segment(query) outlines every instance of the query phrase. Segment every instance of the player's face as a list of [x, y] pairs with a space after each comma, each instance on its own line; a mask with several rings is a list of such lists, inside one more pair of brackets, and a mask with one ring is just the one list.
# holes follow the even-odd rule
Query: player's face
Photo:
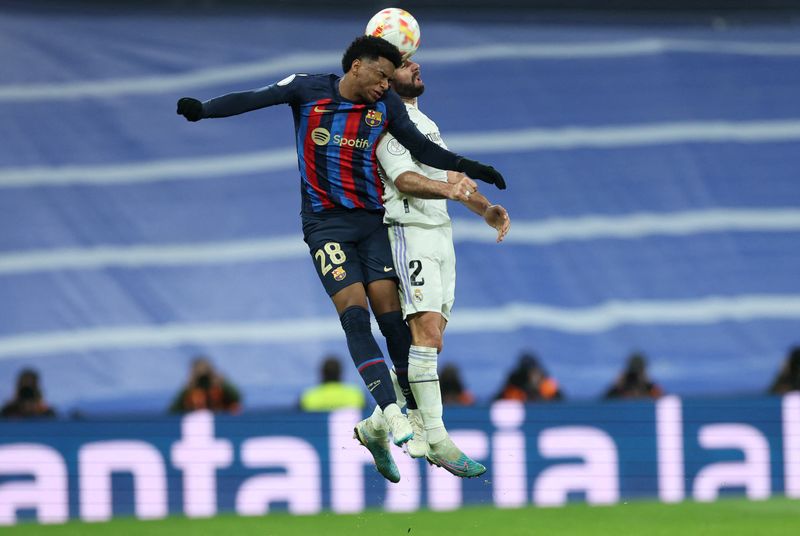
[[424, 91], [425, 87], [420, 74], [420, 65], [410, 60], [405, 61], [401, 67], [395, 70], [394, 79], [392, 83], [393, 88], [402, 98], [415, 98], [420, 96]]
[[363, 102], [373, 103], [380, 99], [389, 88], [389, 84], [395, 72], [394, 65], [386, 58], [381, 57], [376, 60], [356, 60], [357, 64], [354, 64], [354, 72], [356, 83], [356, 91]]

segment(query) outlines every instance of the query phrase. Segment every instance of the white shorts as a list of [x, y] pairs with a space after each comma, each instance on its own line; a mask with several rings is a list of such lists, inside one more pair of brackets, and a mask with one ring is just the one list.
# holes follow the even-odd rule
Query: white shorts
[[399, 290], [404, 318], [415, 313], [432, 311], [440, 313], [448, 321], [455, 296], [455, 254], [450, 223], [430, 227], [416, 224], [395, 224], [390, 225], [389, 234], [393, 257], [399, 280]]

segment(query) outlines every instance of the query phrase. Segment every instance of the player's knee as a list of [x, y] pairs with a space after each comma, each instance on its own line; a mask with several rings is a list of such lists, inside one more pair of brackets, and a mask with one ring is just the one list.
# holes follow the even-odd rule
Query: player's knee
[[441, 332], [436, 326], [425, 326], [423, 329], [418, 331], [417, 336], [414, 341], [414, 344], [420, 346], [424, 346], [437, 349], [437, 352], [441, 352], [443, 345], [443, 340]]
[[345, 333], [370, 332], [370, 316], [368, 310], [360, 306], [351, 306], [344, 310], [340, 316], [340, 322]]

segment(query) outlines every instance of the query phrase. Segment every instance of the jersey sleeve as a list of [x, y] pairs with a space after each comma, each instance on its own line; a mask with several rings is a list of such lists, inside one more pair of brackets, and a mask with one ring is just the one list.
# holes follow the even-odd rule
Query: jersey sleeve
[[301, 83], [302, 75], [293, 74], [276, 83], [254, 90], [229, 93], [203, 102], [203, 118], [214, 118], [227, 117], [240, 114], [278, 104], [292, 103]]
[[420, 168], [407, 149], [390, 133], [386, 133], [382, 138], [377, 147], [376, 152], [380, 165], [384, 172], [387, 178], [393, 182], [403, 173], [409, 171], [424, 175], [424, 171]]
[[392, 91], [389, 91], [385, 102], [390, 116], [390, 121], [388, 125], [388, 131], [419, 161], [432, 167], [444, 170], [458, 170], [458, 164], [461, 157], [454, 153], [441, 147], [427, 138], [419, 131], [411, 120], [406, 109], [398, 95]]

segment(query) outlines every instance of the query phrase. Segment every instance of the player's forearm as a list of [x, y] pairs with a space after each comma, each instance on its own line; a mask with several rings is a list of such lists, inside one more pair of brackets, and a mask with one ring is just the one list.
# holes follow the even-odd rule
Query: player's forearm
[[407, 171], [400, 174], [394, 182], [399, 191], [406, 195], [424, 199], [446, 199], [450, 198], [450, 192], [451, 188], [450, 183], [432, 180], [420, 174], [411, 171]]
[[468, 201], [461, 201], [464, 205], [479, 216], [483, 217], [491, 204], [486, 197], [477, 191], [471, 194]]
[[269, 92], [264, 90], [254, 90], [231, 93], [203, 102], [203, 118], [214, 118], [227, 117], [251, 111], [275, 104], [271, 98]]
[[457, 186], [467, 180], [467, 191], [469, 194], [466, 198], [462, 196], [457, 199], [463, 203], [468, 208], [479, 216], [484, 216], [487, 209], [491, 205], [487, 198], [478, 192], [477, 185], [464, 174], [459, 172], [451, 171], [447, 171], [447, 179], [450, 184]]

